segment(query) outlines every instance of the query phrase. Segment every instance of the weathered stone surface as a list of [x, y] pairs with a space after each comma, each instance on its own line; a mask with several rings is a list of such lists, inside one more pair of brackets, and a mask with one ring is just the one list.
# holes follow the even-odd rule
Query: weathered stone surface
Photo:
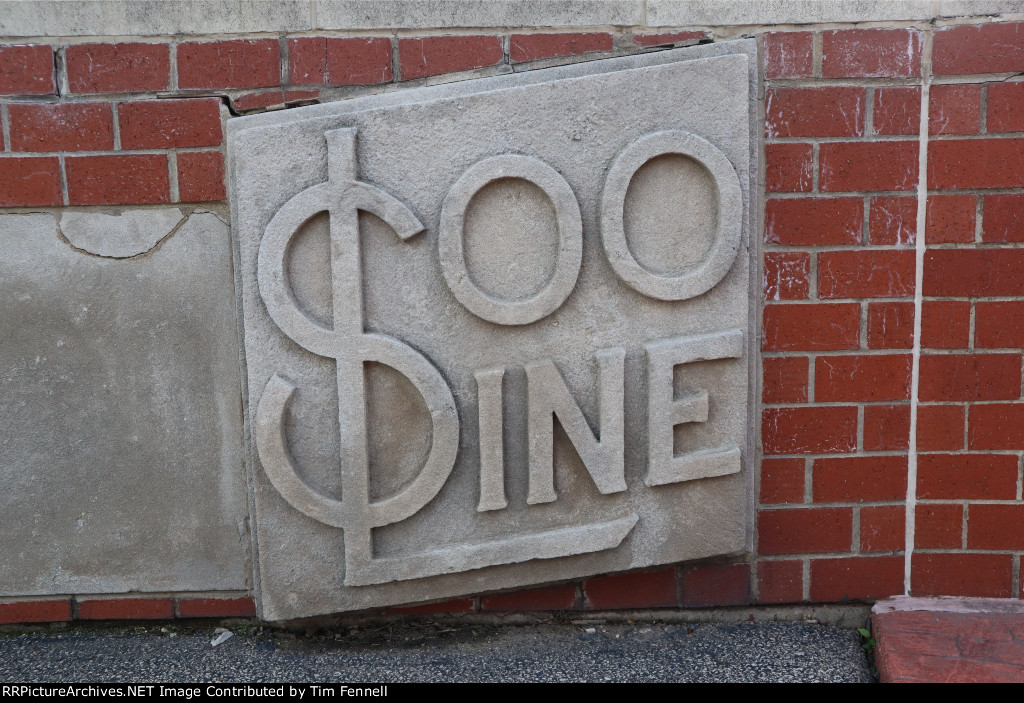
[[130, 210], [116, 215], [93, 212], [63, 212], [60, 218], [60, 231], [74, 247], [98, 256], [117, 258], [129, 258], [149, 251], [162, 239], [170, 234], [183, 219], [183, 212], [176, 208]]
[[229, 122], [232, 216], [243, 308], [258, 594], [263, 617], [281, 619], [451, 596], [743, 551], [750, 547], [751, 443], [750, 186], [756, 167], [752, 138], [754, 43], [743, 41], [417, 89]]
[[0, 360], [0, 532], [0, 595], [123, 593], [133, 591], [199, 591], [245, 588], [247, 547], [238, 350], [228, 225], [211, 213], [194, 214], [156, 251], [134, 259], [115, 260], [79, 253], [60, 240], [52, 214], [0, 215]]

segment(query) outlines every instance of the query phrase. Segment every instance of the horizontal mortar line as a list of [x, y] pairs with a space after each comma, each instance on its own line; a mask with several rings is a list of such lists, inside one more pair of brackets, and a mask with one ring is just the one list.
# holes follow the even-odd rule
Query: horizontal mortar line
[[853, 242], [846, 244], [811, 244], [807, 245], [797, 244], [785, 244], [777, 242], [765, 242], [762, 247], [762, 251], [784, 253], [804, 250], [810, 253], [842, 251], [907, 252], [914, 253], [913, 247], [906, 245], [890, 245], [868, 244]]
[[966, 84], [970, 84], [1000, 82], [1006, 82], [1010, 79], [1020, 76], [1020, 71], [1008, 72], [969, 74], [949, 74], [933, 75], [931, 79], [931, 85]]
[[948, 141], [998, 140], [1013, 139], [1020, 139], [1024, 136], [1024, 132], [1018, 131], [1016, 132], [993, 132], [962, 134], [933, 134], [929, 136], [929, 141], [943, 142]]
[[[805, 403], [761, 403], [762, 408], [767, 409], [814, 408], [852, 407], [863, 406], [867, 407], [876, 406], [898, 405], [908, 403], [908, 398], [898, 400], [868, 401], [817, 401]], [[974, 406], [989, 405], [1020, 404], [1024, 403], [1024, 397], [1002, 400], [968, 400], [940, 401], [920, 400], [923, 405], [970, 405]], [[879, 451], [906, 451], [904, 450], [875, 450]], [[1009, 449], [1004, 451], [1011, 452], [1016, 450]]]
[[807, 200], [842, 197], [855, 198], [891, 196], [889, 197], [907, 197], [915, 200], [914, 190], [890, 190], [868, 191], [863, 190], [851, 191], [822, 191], [787, 192], [771, 192], [765, 194], [766, 200], [789, 199], [803, 199]]
[[928, 244], [926, 249], [940, 251], [944, 250], [973, 251], [1010, 250], [1017, 250], [1024, 249], [1024, 242], [973, 242], [953, 243]]
[[994, 549], [971, 548], [956, 547], [958, 548], [919, 548], [915, 547], [914, 553], [939, 554], [979, 554], [1002, 555], [1014, 555], [1024, 552], [1024, 547], [1018, 548]]
[[964, 194], [984, 195], [993, 194], [1019, 194], [1024, 193], [1024, 187], [1002, 187], [998, 188], [968, 188], [946, 189], [929, 189], [928, 195], [936, 195], [951, 194], [949, 195]]
[[806, 77], [796, 77], [792, 78], [764, 78], [765, 88], [787, 87], [800, 88], [857, 87], [915, 87], [921, 85], [921, 77], [870, 77], [822, 78]]
[[151, 148], [142, 149], [89, 151], [24, 152], [0, 153], [0, 159], [6, 158], [58, 157], [63, 156], [68, 158], [102, 156], [149, 155], [165, 155], [169, 153], [194, 152], [215, 152], [222, 153], [224, 145], [208, 147], [169, 147], [161, 149]]
[[809, 459], [813, 460], [818, 459], [862, 457], [907, 457], [907, 450], [881, 450], [877, 451], [859, 450], [853, 450], [849, 452], [814, 453], [772, 454], [765, 454], [758, 452], [758, 460], [788, 458], [799, 459]]
[[965, 506], [970, 505], [1007, 505], [1024, 507], [1024, 502], [1013, 499], [986, 499], [964, 498], [955, 498], [943, 499], [929, 498], [927, 499], [919, 499], [919, 503], [926, 503], [930, 505], [938, 505], [949, 504]]
[[756, 561], [760, 562], [765, 561], [787, 561], [809, 559], [815, 560], [824, 559], [866, 558], [877, 557], [894, 556], [903, 555], [903, 550], [897, 551], [865, 552], [853, 553], [849, 551], [841, 552], [814, 552], [812, 553], [804, 552], [792, 554], [775, 554], [767, 555], [755, 554]]
[[60, 95], [18, 96], [4, 96], [0, 101], [9, 104], [44, 105], [67, 105], [101, 103], [128, 103], [145, 101], [160, 102], [176, 99], [222, 98], [226, 96], [222, 91], [245, 92], [260, 90], [282, 90], [282, 87], [270, 87], [262, 88], [241, 88], [207, 89], [189, 89], [178, 91], [170, 91], [170, 89], [160, 89], [149, 91], [83, 93], [72, 92]]
[[868, 500], [860, 501], [856, 500], [840, 501], [824, 501], [805, 503], [769, 503], [761, 504], [760, 512], [791, 509], [808, 508], [814, 508], [818, 507], [825, 508], [884, 507], [894, 507], [903, 505], [905, 501], [897, 499], [887, 499], [883, 500]]
[[918, 142], [918, 135], [860, 135], [838, 136], [816, 136], [812, 135], [796, 136], [772, 136], [766, 134], [764, 138], [765, 144], [807, 143], [809, 139], [820, 144], [832, 143], [871, 144], [876, 144], [892, 142]]

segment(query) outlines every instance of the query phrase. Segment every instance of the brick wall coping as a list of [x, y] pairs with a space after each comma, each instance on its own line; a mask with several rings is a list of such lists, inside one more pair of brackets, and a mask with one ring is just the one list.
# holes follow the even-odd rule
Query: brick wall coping
[[990, 15], [1010, 13], [1024, 17], [1024, 2], [1018, 0], [775, 0], [589, 0], [355, 0], [197, 0], [187, 3], [164, 0], [0, 0], [0, 38], [104, 36], [147, 36], [312, 31], [482, 28], [487, 27], [660, 27], [769, 25], [841, 22], [914, 21], [946, 17]]
[[871, 612], [878, 615], [893, 612], [905, 612], [924, 611], [968, 614], [977, 613], [996, 613], [1024, 615], [1024, 602], [1018, 599], [947, 596], [930, 598], [903, 596], [898, 596], [875, 603]]

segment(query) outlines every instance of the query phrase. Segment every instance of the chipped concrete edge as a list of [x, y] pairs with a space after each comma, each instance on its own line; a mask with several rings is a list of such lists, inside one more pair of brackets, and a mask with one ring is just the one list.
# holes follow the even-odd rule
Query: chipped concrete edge
[[1024, 601], [1011, 598], [981, 598], [946, 596], [930, 598], [906, 596], [899, 596], [886, 600], [877, 602], [872, 608], [872, 614], [878, 615], [894, 612], [928, 611], [966, 614], [981, 613], [1024, 614]]
[[1024, 0], [829, 0], [764, 2], [760, 0], [435, 0], [431, 2], [416, 0], [195, 0], [187, 3], [159, 0], [0, 0], [0, 37], [10, 39], [34, 37], [72, 37], [151, 36], [362, 30], [432, 30], [481, 28], [692, 27], [904, 21], [921, 21], [964, 16], [1024, 15]]

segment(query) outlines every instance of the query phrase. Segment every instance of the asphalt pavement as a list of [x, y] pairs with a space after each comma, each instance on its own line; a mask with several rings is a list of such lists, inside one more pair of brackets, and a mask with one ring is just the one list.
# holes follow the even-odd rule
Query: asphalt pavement
[[300, 635], [263, 628], [246, 622], [223, 623], [231, 637], [209, 625], [188, 627], [179, 623], [112, 627], [89, 625], [0, 631], [0, 682], [121, 682], [125, 683], [196, 682], [342, 682], [347, 683], [470, 682], [871, 682], [875, 680], [856, 629], [801, 622], [753, 622], [740, 624], [584, 623], [485, 625], [430, 623], [391, 623]]

